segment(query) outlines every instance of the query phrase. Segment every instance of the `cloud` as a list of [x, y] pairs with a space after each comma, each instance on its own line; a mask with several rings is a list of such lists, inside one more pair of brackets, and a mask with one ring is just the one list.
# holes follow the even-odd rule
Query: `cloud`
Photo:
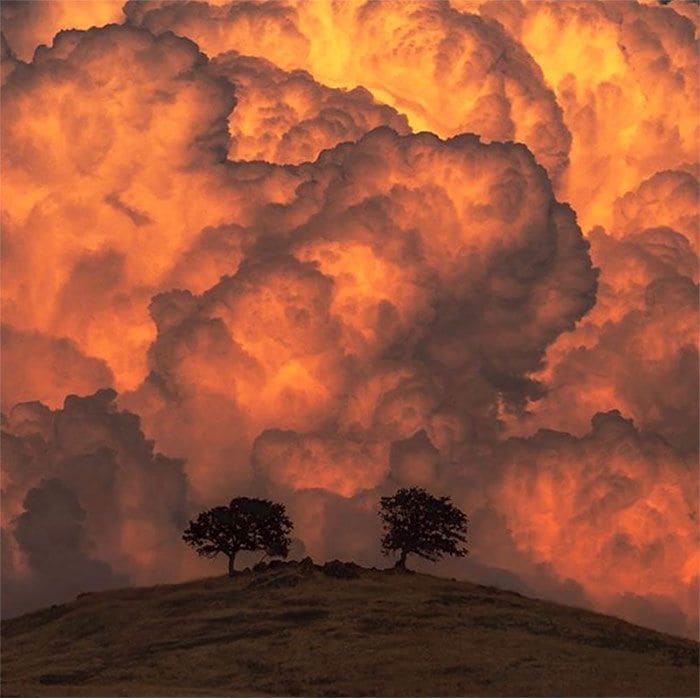
[[228, 154], [230, 160], [261, 160], [281, 164], [293, 164], [315, 160], [321, 151], [347, 140], [356, 140], [369, 131], [381, 125], [386, 125], [403, 134], [410, 132], [406, 118], [390, 107], [377, 103], [368, 91], [359, 87], [352, 90], [331, 89], [316, 82], [309, 73], [299, 70], [289, 72], [281, 70], [265, 59], [239, 55], [235, 50], [218, 55], [212, 64], [214, 70], [234, 86], [237, 103], [229, 118], [231, 141]]
[[386, 468], [386, 454], [381, 445], [351, 442], [330, 434], [299, 434], [293, 431], [266, 430], [254, 441], [251, 458], [256, 474], [267, 480], [295, 490], [316, 488], [348, 497], [363, 489], [373, 489], [383, 478]]
[[[38, 402], [20, 403], [9, 412], [2, 433], [3, 469], [3, 528], [13, 565], [2, 573], [8, 586], [6, 608], [8, 613], [62, 599], [81, 590], [130, 583], [152, 583], [178, 573], [181, 564], [178, 533], [186, 518], [188, 497], [182, 462], [153, 452], [153, 443], [145, 440], [137, 415], [115, 410], [115, 391], [103, 389], [88, 397], [67, 396], [63, 407], [54, 411]], [[25, 592], [36, 588], [37, 594]]]
[[2, 361], [1, 403], [4, 412], [16, 404], [28, 401], [40, 394], [45, 402], [54, 407], [61, 404], [66, 394], [74, 390], [85, 393], [89, 393], [113, 382], [111, 371], [103, 361], [83, 355], [70, 339], [47, 336], [37, 332], [26, 332], [18, 331], [7, 325], [3, 325], [0, 334]]
[[191, 37], [211, 58], [232, 49], [244, 54], [265, 57], [284, 70], [307, 69], [318, 81], [334, 87], [366, 87], [377, 99], [406, 115], [413, 130], [429, 130], [444, 138], [466, 132], [477, 132], [486, 140], [525, 142], [555, 179], [560, 175], [568, 159], [570, 137], [555, 99], [530, 55], [495, 22], [455, 11], [448, 3], [418, 2], [347, 3], [303, 2], [234, 3], [217, 5], [198, 2], [177, 5], [160, 3], [128, 2], [124, 10], [130, 21], [157, 34], [170, 30]]
[[[667, 605], [683, 609], [682, 622], [677, 612], [666, 615], [666, 630], [672, 622], [674, 632], [687, 634], [697, 627], [697, 593], [698, 587], [696, 471], [694, 457], [681, 454], [658, 436], [641, 431], [614, 410], [594, 416], [591, 430], [580, 438], [565, 433], [542, 430], [530, 438], [507, 441], [499, 458], [502, 476], [494, 482], [492, 493], [494, 504], [503, 514], [517, 547], [536, 559], [550, 564], [559, 576], [579, 580], [598, 607], [642, 621], [639, 611], [623, 601], [633, 596], [648, 597], [648, 603], [657, 607], [659, 598]], [[491, 564], [505, 562], [486, 558]]]
[[5, 177], [3, 204], [3, 273], [4, 319], [17, 330], [70, 338], [80, 352], [107, 362], [118, 387], [137, 385], [144, 378], [145, 354], [153, 335], [146, 308], [182, 252], [207, 225], [219, 225], [236, 204], [218, 195], [226, 172], [216, 164], [224, 159], [228, 142], [226, 118], [234, 102], [230, 85], [209, 71], [207, 61], [192, 42], [169, 35], [157, 39], [141, 28], [111, 25], [102, 29], [60, 32], [50, 48], [40, 46], [31, 65], [18, 64], [7, 78], [3, 91], [2, 154]]
[[27, 567], [17, 580], [12, 571], [5, 574], [3, 586], [3, 614], [11, 615], [75, 595], [83, 590], [98, 590], [128, 584], [128, 576], [117, 574], [104, 562], [91, 557], [84, 524], [86, 515], [75, 494], [58, 479], [43, 480], [35, 487], [29, 490], [24, 501], [24, 511], [14, 521], [14, 539], [25, 559]]
[[697, 177], [690, 172], [679, 170], [669, 170], [659, 172], [640, 183], [638, 187], [626, 193], [616, 201], [613, 208], [614, 220], [612, 228], [617, 238], [653, 227], [668, 227], [684, 236], [697, 254], [698, 246], [698, 228], [700, 221], [700, 214], [697, 197], [698, 183]]
[[[497, 390], [517, 405], [530, 388], [523, 374], [537, 367], [548, 343], [590, 308], [596, 283], [587, 250], [570, 209], [554, 202], [548, 177], [523, 146], [481, 144], [474, 136], [444, 141], [427, 134], [401, 137], [389, 129], [378, 129], [359, 140], [324, 152], [318, 161], [298, 168], [297, 198], [274, 212], [274, 238], [253, 246], [235, 274], [225, 277], [199, 297], [181, 290], [158, 296], [151, 307], [160, 332], [150, 351], [151, 387], [126, 399], [144, 418], [165, 449], [171, 450], [167, 434], [150, 408], [154, 388], [164, 400], [215, 399], [229, 405], [228, 412], [240, 416], [238, 434], [251, 441], [265, 428], [310, 433], [337, 425], [355, 431], [354, 440], [408, 438], [421, 427], [440, 432], [451, 420], [463, 436], [494, 417]], [[194, 439], [189, 449], [212, 451]], [[208, 409], [194, 421], [207, 420]], [[198, 473], [189, 471], [197, 488]], [[261, 217], [257, 225], [273, 227]]]
[[589, 347], [581, 346], [569, 349], [553, 367], [548, 392], [541, 405], [532, 405], [538, 422], [570, 428], [579, 434], [583, 417], [595, 407], [620, 407], [635, 418], [644, 428], [655, 431], [683, 451], [693, 451], [698, 444], [698, 414], [696, 390], [698, 358], [696, 341], [697, 285], [684, 276], [653, 281], [646, 289], [646, 302], [643, 310], [631, 310], [618, 321], [606, 323]]
[[698, 123], [694, 115], [698, 109], [698, 54], [693, 23], [670, 8], [632, 3], [584, 2], [558, 3], [520, 3], [484, 2], [479, 9], [481, 15], [498, 20], [536, 61], [563, 111], [564, 121], [572, 136], [569, 167], [558, 188], [558, 194], [574, 206], [585, 232], [597, 224], [610, 228], [614, 201], [659, 170], [681, 168], [697, 161]]
[[697, 197], [690, 193], [697, 190], [697, 181], [686, 172], [661, 172], [615, 202], [616, 226], [610, 235], [598, 228], [589, 235], [592, 259], [602, 269], [596, 305], [574, 332], [563, 336], [548, 349], [546, 369], [536, 376], [547, 384], [547, 395], [529, 406], [533, 416], [523, 424], [514, 425], [514, 430], [546, 426], [582, 434], [596, 409], [620, 409], [644, 429], [655, 431], [684, 452], [694, 452], [698, 443], [698, 405], [696, 389], [698, 371], [697, 334], [697, 280], [696, 228], [698, 217]]
[[[127, 2], [124, 6], [124, 13], [132, 24], [146, 28], [155, 35], [170, 31], [191, 38], [212, 58], [229, 50], [235, 50], [246, 55], [259, 55], [267, 58], [285, 70], [299, 66], [289, 65], [293, 56], [303, 55], [308, 51], [311, 41], [298, 30], [296, 10], [285, 3], [274, 0], [262, 3], [254, 2], [171, 3], [155, 0], [147, 2]], [[274, 58], [288, 53], [288, 60], [279, 61]]]
[[36, 2], [24, 0], [14, 0], [2, 4], [2, 15], [3, 33], [16, 56], [26, 62], [30, 62], [37, 47], [42, 44], [50, 45], [54, 35], [63, 29], [85, 29], [123, 20], [122, 5], [114, 0], [53, 0], [49, 2]]

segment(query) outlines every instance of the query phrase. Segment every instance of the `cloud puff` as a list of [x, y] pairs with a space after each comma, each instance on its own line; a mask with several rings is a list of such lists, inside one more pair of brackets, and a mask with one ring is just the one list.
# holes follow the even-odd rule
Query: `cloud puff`
[[[698, 377], [697, 330], [697, 285], [687, 276], [673, 275], [652, 280], [645, 289], [641, 308], [630, 308], [619, 317], [589, 331], [592, 337], [588, 346], [576, 346], [572, 336], [570, 348], [553, 363], [549, 392], [543, 403], [542, 421], [579, 432], [583, 415], [595, 406], [621, 407], [645, 428], [655, 430], [682, 450], [695, 450], [698, 439], [698, 411], [695, 385]], [[570, 402], [573, 395], [577, 395], [575, 403]]]
[[236, 203], [216, 195], [226, 174], [215, 164], [224, 159], [228, 142], [226, 118], [233, 105], [231, 86], [209, 71], [207, 61], [192, 42], [168, 34], [157, 39], [142, 29], [112, 25], [100, 30], [60, 32], [50, 48], [40, 46], [31, 65], [17, 64], [3, 87], [2, 158], [5, 175], [3, 217], [3, 272], [4, 320], [16, 330], [70, 338], [82, 353], [107, 361], [118, 386], [135, 385], [143, 379], [145, 353], [153, 335], [146, 308], [180, 253], [208, 225], [218, 225]]
[[296, 490], [319, 489], [349, 497], [364, 489], [373, 489], [385, 476], [387, 456], [381, 444], [351, 442], [332, 434], [325, 433], [301, 435], [293, 431], [265, 430], [254, 442], [252, 452], [252, 461], [256, 474], [271, 482]]
[[14, 0], [3, 4], [1, 10], [2, 30], [15, 55], [26, 62], [31, 60], [37, 47], [42, 44], [50, 45], [54, 35], [63, 29], [85, 29], [123, 20], [122, 4], [113, 0], [51, 0], [51, 2], [34, 2], [30, 0]]
[[[71, 597], [85, 590], [98, 590], [128, 584], [128, 576], [116, 574], [108, 564], [91, 556], [90, 544], [85, 527], [86, 513], [73, 492], [60, 479], [48, 479], [29, 490], [23, 502], [24, 510], [14, 521], [14, 536], [16, 544], [23, 555], [26, 567], [18, 572], [11, 567], [4, 567], [3, 589], [3, 614], [10, 615]], [[3, 545], [12, 546], [7, 539]]]
[[[88, 397], [67, 396], [63, 407], [54, 411], [38, 402], [20, 403], [9, 412], [2, 433], [3, 475], [3, 526], [14, 563], [9, 572], [3, 571], [9, 590], [18, 594], [7, 598], [7, 612], [17, 612], [19, 607], [62, 599], [67, 594], [99, 586], [129, 583], [151, 583], [178, 573], [180, 562], [178, 533], [186, 518], [187, 488], [182, 462], [153, 453], [153, 443], [145, 440], [137, 415], [115, 410], [115, 391], [101, 390]], [[37, 598], [21, 593], [21, 588], [43, 590]]]
[[668, 170], [659, 172], [642, 182], [639, 186], [620, 197], [614, 204], [612, 230], [617, 238], [653, 227], [664, 227], [669, 228], [683, 235], [697, 254], [698, 248], [698, 229], [700, 225], [700, 209], [697, 196], [698, 178], [689, 171]]
[[[684, 457], [656, 435], [638, 431], [633, 424], [615, 411], [594, 416], [591, 430], [579, 439], [565, 433], [542, 430], [529, 439], [513, 439], [506, 443], [499, 458], [502, 476], [492, 487], [495, 506], [502, 512], [515, 544], [535, 559], [550, 563], [559, 575], [581, 580], [587, 592], [600, 607], [645, 625], [651, 619], [644, 616], [644, 606], [627, 603], [630, 594], [645, 597], [648, 604], [659, 608], [658, 601], [676, 608], [675, 632], [692, 633], [697, 626], [697, 592], [698, 588], [696, 468], [693, 457]], [[666, 614], [662, 613], [670, 621], [675, 614]]]
[[281, 70], [265, 59], [229, 52], [218, 55], [212, 64], [214, 71], [224, 77], [234, 86], [237, 103], [229, 118], [231, 142], [227, 156], [232, 160], [261, 160], [282, 164], [315, 160], [321, 151], [347, 140], [356, 140], [369, 131], [381, 125], [386, 125], [403, 134], [410, 131], [406, 118], [390, 107], [377, 103], [368, 91], [359, 87], [352, 90], [331, 89], [316, 82], [309, 73], [299, 70], [289, 72]]
[[[698, 219], [697, 182], [689, 173], [663, 171], [616, 201], [615, 214], [617, 224], [611, 236], [599, 228], [590, 234], [592, 259], [602, 269], [596, 306], [573, 333], [562, 337], [548, 349], [546, 368], [538, 377], [549, 385], [545, 398], [531, 404], [531, 425], [559, 428], [579, 434], [585, 431], [591, 413], [598, 409], [619, 409], [643, 428], [657, 432], [683, 451], [695, 451], [698, 443], [698, 404], [696, 387], [698, 372], [697, 327], [698, 302], [697, 287], [696, 223]], [[658, 227], [642, 227], [659, 223]]]
[[[212, 58], [227, 51], [235, 50], [242, 54], [264, 56], [285, 70], [301, 67], [293, 64], [294, 57], [307, 54], [311, 42], [297, 27], [297, 14], [295, 8], [277, 0], [262, 3], [246, 1], [240, 2], [199, 2], [175, 3], [159, 0], [150, 0], [146, 2], [127, 2], [124, 6], [124, 12], [130, 22], [143, 27], [155, 34], [161, 34], [170, 30], [192, 39]], [[280, 56], [284, 60], [276, 60]]]
[[322, 83], [336, 87], [365, 87], [379, 100], [405, 114], [414, 130], [429, 130], [443, 137], [474, 131], [487, 140], [525, 142], [555, 179], [567, 163], [570, 137], [553, 94], [545, 84], [540, 70], [528, 53], [495, 22], [455, 11], [448, 3], [418, 2], [357, 2], [329, 4], [323, 1], [294, 3], [276, 2], [257, 3], [239, 2], [215, 6], [204, 3], [176, 4], [128, 2], [124, 10], [131, 21], [156, 33], [171, 30], [193, 38], [206, 53], [213, 57], [230, 50], [266, 58], [285, 70], [306, 69]]
[[698, 55], [694, 23], [667, 7], [625, 3], [583, 2], [557, 3], [483, 2], [479, 9], [481, 15], [497, 20], [520, 42], [538, 64], [556, 96], [572, 138], [569, 167], [558, 188], [559, 195], [573, 204], [585, 231], [596, 225], [610, 226], [613, 201], [659, 170], [680, 168], [697, 161], [698, 123]]
[[41, 333], [16, 331], [10, 326], [3, 325], [0, 332], [0, 343], [3, 367], [1, 389], [1, 402], [3, 411], [8, 411], [14, 404], [29, 401], [39, 394], [47, 404], [55, 407], [61, 405], [65, 396], [73, 390], [84, 393], [94, 392], [101, 387], [112, 384], [113, 378], [108, 366], [102, 361], [82, 354], [71, 340], [43, 335]]
[[[243, 421], [238, 430], [251, 440], [265, 428], [311, 432], [339, 423], [367, 438], [407, 438], [420, 429], [450, 430], [446, 422], [456, 422], [462, 434], [477, 432], [476, 426], [493, 418], [497, 390], [518, 405], [531, 388], [523, 375], [538, 366], [547, 345], [591, 306], [597, 277], [570, 209], [555, 202], [546, 175], [523, 146], [482, 144], [474, 136], [442, 141], [428, 134], [401, 137], [389, 129], [376, 130], [356, 142], [325, 151], [317, 162], [299, 167], [296, 175], [304, 181], [290, 205], [269, 212], [270, 242], [254, 245], [235, 274], [227, 277], [200, 296], [178, 291], [156, 297], [151, 309], [160, 332], [150, 352], [151, 384], [167, 400], [222, 398]], [[172, 448], [149, 411], [146, 393], [129, 398], [168, 450]], [[189, 472], [196, 486], [197, 472]]]

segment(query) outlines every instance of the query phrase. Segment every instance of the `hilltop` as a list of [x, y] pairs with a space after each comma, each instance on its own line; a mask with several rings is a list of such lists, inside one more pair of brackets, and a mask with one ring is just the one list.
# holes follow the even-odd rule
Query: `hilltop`
[[359, 696], [363, 695], [674, 696], [698, 695], [698, 643], [628, 624], [621, 620], [488, 587], [425, 575], [363, 569], [349, 563], [328, 563], [323, 569], [308, 560], [298, 563], [274, 563], [232, 578], [210, 578], [189, 583], [83, 594], [74, 601], [2, 622], [2, 696], [201, 696], [248, 695]]

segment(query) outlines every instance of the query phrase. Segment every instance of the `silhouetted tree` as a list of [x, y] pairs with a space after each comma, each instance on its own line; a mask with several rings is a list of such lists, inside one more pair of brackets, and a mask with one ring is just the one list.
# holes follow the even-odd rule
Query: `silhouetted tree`
[[469, 552], [463, 545], [466, 541], [469, 522], [467, 516], [451, 503], [450, 497], [436, 497], [421, 488], [412, 487], [400, 489], [391, 497], [382, 497], [379, 514], [383, 522], [384, 535], [381, 542], [383, 555], [396, 551], [401, 553], [395, 567], [404, 570], [407, 554], [414, 554], [433, 562], [445, 555], [463, 557]]
[[285, 508], [282, 504], [260, 499], [240, 497], [231, 500], [229, 506], [219, 506], [200, 513], [196, 519], [190, 522], [182, 537], [185, 542], [190, 545], [203, 557], [214, 558], [220, 553], [228, 556], [228, 575], [235, 576], [234, 565], [237, 553], [243, 550], [248, 551], [262, 550], [270, 556], [288, 557], [290, 542], [289, 534], [293, 527], [291, 520], [286, 516]]

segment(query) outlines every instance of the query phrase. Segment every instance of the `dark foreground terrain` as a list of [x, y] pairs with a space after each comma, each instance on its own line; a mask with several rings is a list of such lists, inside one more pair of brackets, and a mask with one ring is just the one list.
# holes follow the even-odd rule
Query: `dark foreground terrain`
[[337, 564], [323, 570], [309, 562], [283, 564], [233, 578], [212, 578], [185, 584], [87, 594], [70, 603], [2, 622], [2, 696], [156, 696], [293, 695], [314, 696], [410, 695], [511, 696], [698, 696], [698, 643], [650, 631], [606, 616], [528, 598], [491, 588], [427, 576], [368, 570]]

